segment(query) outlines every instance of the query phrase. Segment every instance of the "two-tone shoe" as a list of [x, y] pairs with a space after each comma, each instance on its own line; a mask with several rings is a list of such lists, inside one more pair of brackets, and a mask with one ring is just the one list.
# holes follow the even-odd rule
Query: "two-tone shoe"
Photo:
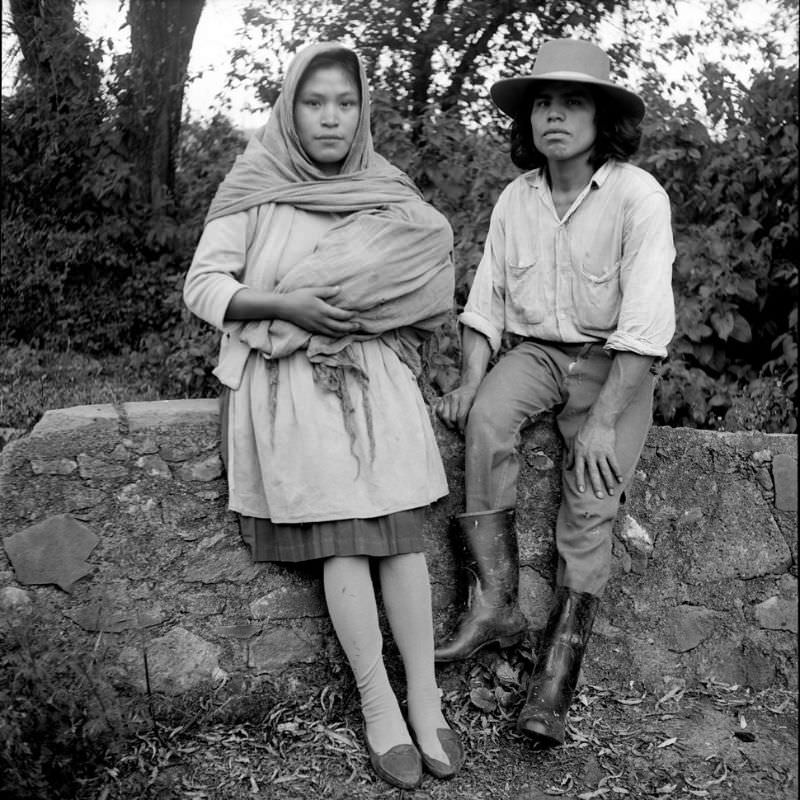
[[445, 763], [426, 754], [417, 741], [417, 747], [421, 757], [424, 768], [433, 776], [442, 780], [448, 780], [454, 777], [463, 766], [465, 754], [460, 738], [451, 728], [440, 728], [436, 731], [437, 737], [449, 763]]
[[418, 749], [410, 744], [402, 744], [394, 746], [381, 755], [373, 750], [365, 735], [365, 741], [371, 764], [376, 774], [385, 781], [395, 787], [410, 790], [415, 788], [420, 784], [422, 777], [422, 760]]

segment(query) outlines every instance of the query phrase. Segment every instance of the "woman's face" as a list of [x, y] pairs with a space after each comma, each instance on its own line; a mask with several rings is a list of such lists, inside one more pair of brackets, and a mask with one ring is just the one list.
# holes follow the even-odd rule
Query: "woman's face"
[[294, 123], [307, 157], [327, 175], [337, 174], [349, 151], [359, 123], [361, 98], [359, 89], [348, 72], [342, 67], [331, 65], [317, 68], [306, 77], [296, 96], [294, 106]]

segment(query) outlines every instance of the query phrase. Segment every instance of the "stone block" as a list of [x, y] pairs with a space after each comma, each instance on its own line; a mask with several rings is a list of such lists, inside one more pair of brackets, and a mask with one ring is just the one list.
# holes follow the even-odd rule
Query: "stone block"
[[775, 507], [782, 511], [797, 511], [798, 478], [797, 473], [797, 458], [787, 454], [779, 454], [773, 457], [772, 466], [772, 471], [775, 490]]
[[31, 459], [31, 467], [35, 475], [69, 475], [77, 469], [78, 465], [76, 461], [62, 457], [57, 459], [49, 460]]
[[92, 569], [85, 560], [98, 543], [98, 538], [90, 528], [68, 515], [56, 515], [3, 539], [3, 544], [14, 569], [16, 580], [24, 584], [55, 584], [68, 593], [76, 581], [91, 573]]
[[254, 580], [258, 572], [258, 568], [251, 563], [249, 555], [245, 549], [239, 549], [222, 552], [206, 552], [194, 559], [186, 566], [183, 576], [183, 580], [189, 583], [216, 584], [221, 582], [248, 583]]
[[119, 417], [113, 405], [107, 404], [99, 405], [86, 405], [46, 411], [31, 432], [31, 437], [43, 437], [68, 430], [72, 430], [94, 426], [99, 423], [108, 426], [112, 424], [115, 428], [119, 421]]
[[322, 635], [315, 631], [301, 632], [294, 629], [276, 625], [267, 630], [260, 636], [252, 641], [249, 646], [248, 665], [256, 674], [279, 672], [292, 665], [300, 663], [312, 664], [325, 652], [325, 641]]
[[195, 425], [218, 424], [219, 404], [217, 400], [211, 399], [187, 399], [176, 400], [129, 402], [123, 404], [128, 430], [131, 432], [191, 424]]
[[756, 619], [761, 628], [772, 630], [783, 630], [798, 634], [798, 611], [796, 599], [791, 601], [774, 596], [757, 605], [754, 610]]
[[674, 652], [683, 653], [695, 648], [711, 636], [717, 624], [717, 614], [706, 608], [686, 605], [677, 606], [670, 614], [664, 629], [664, 638], [669, 649]]
[[182, 481], [209, 482], [218, 479], [223, 475], [223, 465], [219, 454], [212, 454], [200, 460], [181, 464], [176, 470], [176, 476]]
[[327, 608], [321, 584], [320, 582], [290, 580], [290, 582], [283, 582], [263, 595], [256, 598], [251, 602], [250, 607], [251, 616], [255, 619], [264, 620], [284, 620], [327, 616]]
[[220, 668], [218, 659], [220, 648], [181, 627], [175, 627], [163, 636], [154, 639], [140, 647], [126, 647], [120, 655], [119, 662], [132, 686], [145, 693], [149, 684], [151, 690], [169, 695], [177, 695], [202, 685], [219, 682], [226, 677], [226, 673]]

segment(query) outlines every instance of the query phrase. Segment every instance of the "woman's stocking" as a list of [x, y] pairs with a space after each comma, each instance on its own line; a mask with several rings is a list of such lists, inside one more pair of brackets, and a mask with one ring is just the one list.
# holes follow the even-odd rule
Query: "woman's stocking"
[[406, 676], [409, 721], [419, 745], [426, 754], [444, 763], [449, 763], [436, 734], [437, 729], [449, 727], [442, 714], [440, 694], [435, 675], [433, 654], [434, 646], [430, 584], [424, 553], [408, 553], [381, 559], [379, 568], [382, 596], [392, 633], [403, 660]]
[[374, 752], [382, 754], [398, 744], [412, 744], [411, 739], [396, 698], [387, 677], [382, 652], [382, 638], [379, 626], [376, 600], [367, 556], [328, 558], [324, 564], [324, 589], [331, 621], [353, 672], [359, 692], [368, 741]]

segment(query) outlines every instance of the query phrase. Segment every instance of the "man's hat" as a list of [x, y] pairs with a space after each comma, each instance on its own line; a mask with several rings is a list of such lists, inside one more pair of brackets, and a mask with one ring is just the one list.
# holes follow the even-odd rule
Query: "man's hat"
[[568, 81], [596, 86], [616, 102], [623, 112], [641, 122], [645, 112], [644, 102], [637, 94], [616, 85], [609, 78], [611, 61], [602, 49], [590, 42], [573, 39], [559, 39], [544, 42], [536, 56], [531, 75], [499, 80], [491, 86], [490, 93], [495, 104], [507, 115], [514, 117], [522, 104], [529, 96], [529, 88], [535, 83], [545, 81]]

